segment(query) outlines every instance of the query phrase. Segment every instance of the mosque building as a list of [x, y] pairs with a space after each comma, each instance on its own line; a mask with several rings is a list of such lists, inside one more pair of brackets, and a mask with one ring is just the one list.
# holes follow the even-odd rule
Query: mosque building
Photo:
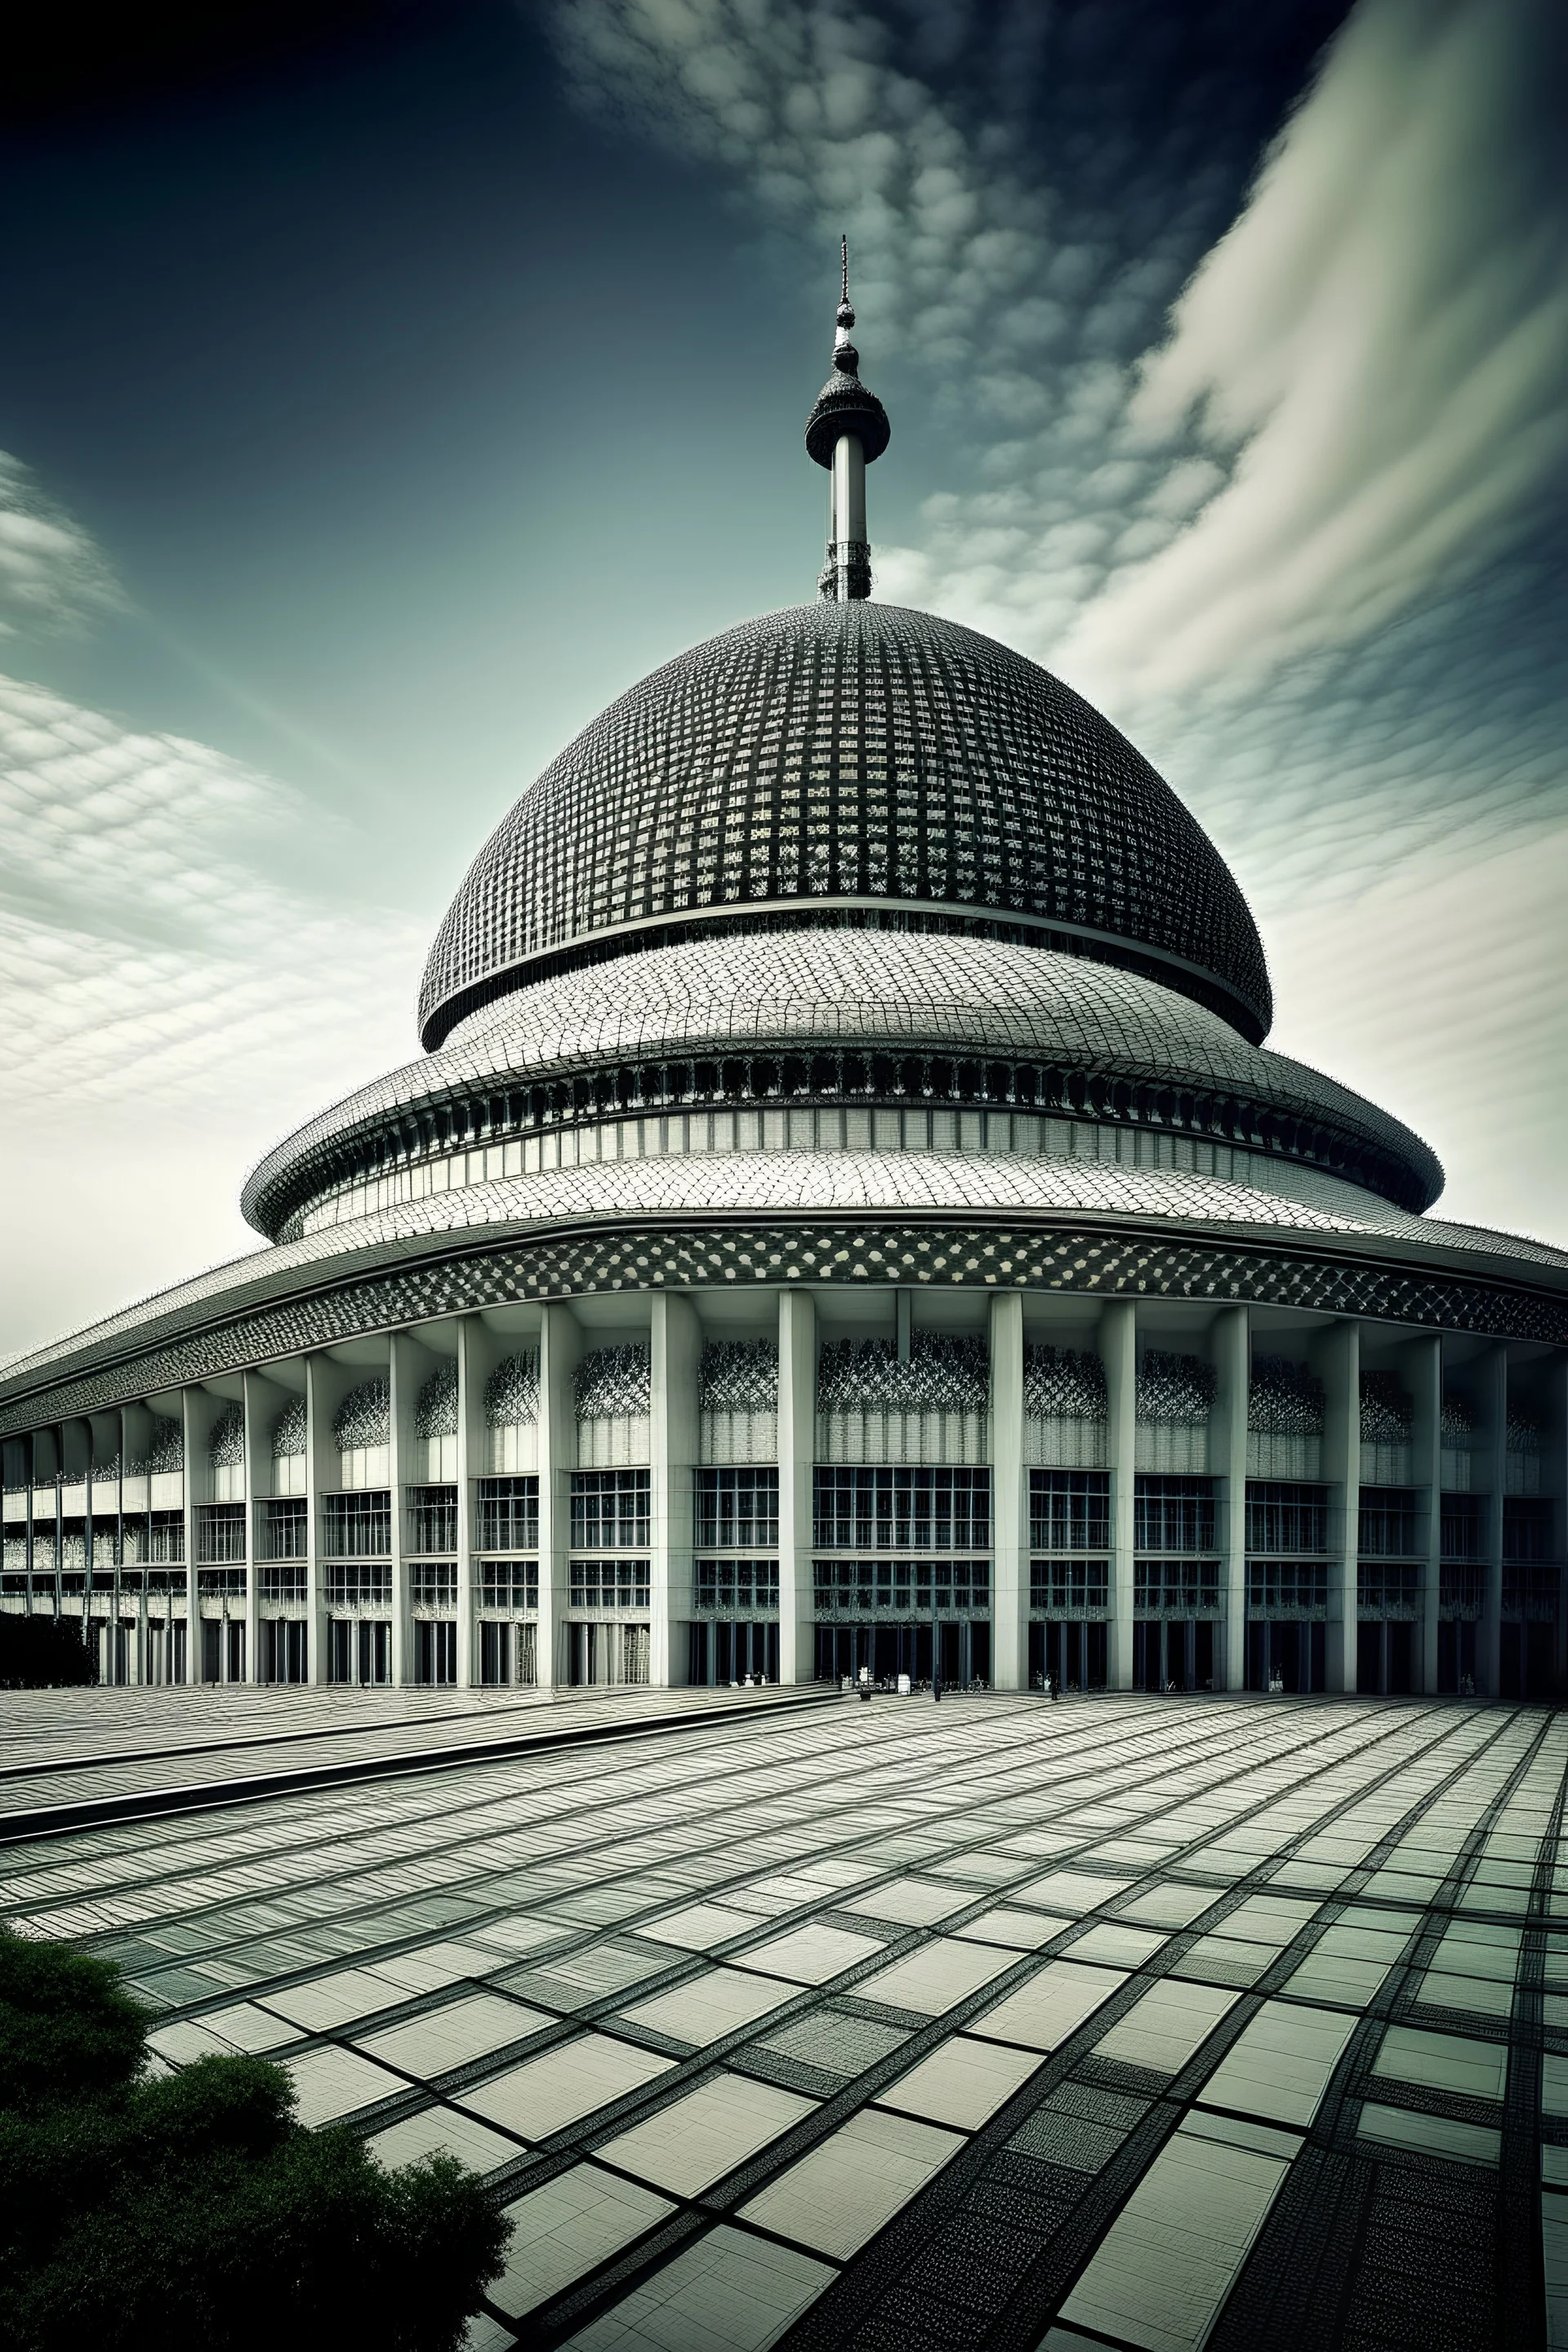
[[1179, 798], [1114, 727], [1043, 668], [963, 625], [871, 600], [865, 473], [889, 446], [888, 415], [861, 381], [846, 276], [831, 374], [807, 421], [806, 451], [829, 478], [829, 543], [817, 601], [734, 626], [632, 686], [526, 790], [478, 855], [437, 932], [419, 993], [420, 1057], [323, 1111], [255, 1168], [242, 1202], [265, 1247], [4, 1368], [4, 1609], [80, 1620], [107, 1683], [696, 1684], [908, 1674], [957, 1684], [1549, 1695], [1563, 1687], [1568, 1253], [1432, 1217], [1443, 1176], [1429, 1148], [1384, 1110], [1265, 1045], [1273, 1010], [1262, 943], [1237, 881]]

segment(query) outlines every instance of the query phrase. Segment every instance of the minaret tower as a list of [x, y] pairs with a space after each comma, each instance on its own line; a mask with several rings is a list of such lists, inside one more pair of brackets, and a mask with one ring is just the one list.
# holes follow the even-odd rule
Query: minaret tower
[[829, 473], [829, 518], [826, 564], [818, 581], [821, 596], [829, 601], [864, 600], [870, 594], [871, 574], [866, 517], [865, 468], [887, 448], [891, 431], [883, 405], [858, 380], [859, 355], [849, 338], [857, 318], [848, 296], [847, 237], [842, 241], [842, 290], [837, 318], [832, 374], [816, 402], [805, 430], [807, 454]]

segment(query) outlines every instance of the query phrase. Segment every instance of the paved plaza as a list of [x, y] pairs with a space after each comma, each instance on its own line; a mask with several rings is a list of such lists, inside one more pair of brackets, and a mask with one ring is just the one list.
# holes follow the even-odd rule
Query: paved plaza
[[[35, 1838], [14, 1811], [0, 1869], [7, 1919], [114, 1958], [161, 2016], [153, 2044], [173, 2067], [210, 2051], [267, 2052], [289, 2068], [306, 2122], [349, 2121], [389, 2163], [447, 2147], [489, 2176], [512, 2225], [509, 2263], [469, 2343], [694, 2352], [844, 2347], [1406, 2347], [1568, 2345], [1568, 1859], [1559, 1861], [1568, 1727], [1551, 1711], [1384, 1701], [967, 1696], [752, 1706], [716, 1718], [707, 1691], [577, 1710], [600, 1738]], [[124, 1758], [132, 1735], [104, 1716], [102, 1744]], [[175, 1739], [187, 1695], [160, 1694]]]

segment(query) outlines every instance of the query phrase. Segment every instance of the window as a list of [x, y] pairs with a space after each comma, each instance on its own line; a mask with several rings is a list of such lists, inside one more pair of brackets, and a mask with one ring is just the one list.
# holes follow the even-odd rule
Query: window
[[486, 1560], [479, 1562], [480, 1607], [494, 1610], [536, 1610], [538, 1605], [538, 1569], [536, 1561]]
[[1412, 1490], [1362, 1487], [1358, 1520], [1358, 1555], [1363, 1558], [1407, 1559], [1416, 1555], [1421, 1548], [1416, 1494]]
[[237, 1568], [200, 1569], [197, 1573], [198, 1596], [205, 1598], [244, 1598], [247, 1589], [247, 1575], [244, 1567]]
[[264, 1601], [284, 1602], [292, 1601], [303, 1602], [307, 1597], [307, 1570], [302, 1562], [298, 1564], [263, 1564], [259, 1571], [259, 1597]]
[[1213, 1482], [1206, 1478], [1173, 1476], [1141, 1476], [1136, 1479], [1134, 1496], [1134, 1547], [1145, 1552], [1212, 1551], [1215, 1543], [1215, 1513]]
[[871, 1612], [929, 1617], [933, 1609], [952, 1612], [985, 1612], [989, 1605], [989, 1562], [957, 1559], [917, 1560], [906, 1559], [817, 1559], [814, 1564], [816, 1613], [859, 1616]]
[[456, 1486], [438, 1485], [409, 1487], [406, 1491], [408, 1544], [411, 1554], [455, 1554], [458, 1548], [458, 1505]]
[[243, 1562], [246, 1557], [246, 1514], [243, 1503], [199, 1507], [195, 1515], [197, 1562]]
[[1502, 1617], [1509, 1621], [1555, 1623], [1557, 1610], [1557, 1570], [1540, 1562], [1509, 1562], [1503, 1567], [1500, 1600]]
[[1443, 1565], [1440, 1573], [1439, 1594], [1439, 1618], [1454, 1622], [1479, 1622], [1483, 1612], [1486, 1584], [1486, 1570], [1479, 1566]]
[[150, 1562], [173, 1565], [184, 1560], [184, 1520], [182, 1512], [162, 1510], [150, 1513], [147, 1558]]
[[1030, 1576], [1030, 1605], [1033, 1612], [1045, 1615], [1080, 1618], [1104, 1616], [1109, 1611], [1109, 1563], [1103, 1560], [1050, 1559], [1032, 1559]]
[[1218, 1560], [1164, 1559], [1134, 1561], [1134, 1609], [1137, 1615], [1189, 1617], [1217, 1613], [1220, 1604]]
[[484, 1551], [520, 1552], [537, 1551], [539, 1538], [539, 1484], [537, 1476], [502, 1476], [480, 1480], [477, 1509], [477, 1547]]
[[779, 1575], [777, 1559], [700, 1559], [697, 1563], [697, 1606], [700, 1609], [745, 1614], [776, 1612], [779, 1604]]
[[304, 1559], [307, 1554], [308, 1505], [302, 1497], [270, 1501], [262, 1505], [259, 1529], [260, 1558], [265, 1560]]
[[572, 1560], [570, 1571], [570, 1605], [573, 1609], [610, 1611], [649, 1610], [651, 1602], [649, 1561], [623, 1558], [605, 1560]]
[[650, 1474], [645, 1469], [574, 1473], [571, 1485], [571, 1542], [574, 1549], [593, 1549], [604, 1546], [647, 1546], [651, 1540]]
[[391, 1563], [378, 1562], [333, 1563], [323, 1572], [324, 1598], [329, 1606], [390, 1607], [392, 1593]]
[[1420, 1612], [1421, 1570], [1417, 1564], [1390, 1565], [1376, 1564], [1358, 1567], [1357, 1588], [1358, 1613], [1370, 1619], [1413, 1619]]
[[1255, 1616], [1290, 1619], [1326, 1618], [1328, 1602], [1328, 1567], [1309, 1562], [1271, 1561], [1248, 1563], [1248, 1611]]
[[1032, 1470], [1030, 1474], [1030, 1542], [1032, 1549], [1050, 1551], [1091, 1551], [1110, 1549], [1110, 1479], [1106, 1473]]
[[455, 1607], [457, 1600], [458, 1570], [455, 1561], [419, 1561], [411, 1564], [409, 1578], [411, 1604], [417, 1607]]
[[369, 1490], [327, 1496], [323, 1502], [323, 1556], [339, 1559], [374, 1559], [391, 1555], [391, 1498], [388, 1490]]
[[697, 1541], [703, 1547], [743, 1549], [778, 1544], [779, 1494], [777, 1468], [701, 1469], [698, 1475]]
[[1511, 1562], [1544, 1562], [1552, 1558], [1552, 1503], [1548, 1500], [1508, 1497], [1503, 1504], [1502, 1544], [1504, 1560]]
[[816, 1473], [816, 1543], [865, 1549], [901, 1546], [962, 1550], [987, 1549], [991, 1540], [990, 1470], [890, 1468], [818, 1468]]
[[1247, 1505], [1247, 1550], [1279, 1553], [1327, 1551], [1328, 1546], [1328, 1491], [1321, 1486], [1275, 1482], [1248, 1482]]
[[1442, 1559], [1458, 1561], [1479, 1560], [1483, 1557], [1485, 1545], [1484, 1497], [1464, 1494], [1446, 1493], [1441, 1496], [1440, 1544]]

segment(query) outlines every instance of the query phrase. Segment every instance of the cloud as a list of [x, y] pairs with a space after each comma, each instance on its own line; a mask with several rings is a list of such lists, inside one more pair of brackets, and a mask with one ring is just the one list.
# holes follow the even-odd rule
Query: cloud
[[1146, 360], [1124, 421], [1129, 446], [1167, 444], [1190, 424], [1234, 468], [1194, 522], [1145, 563], [1120, 571], [1061, 642], [1060, 660], [1088, 679], [1109, 675], [1156, 691], [1227, 675], [1243, 686], [1302, 653], [1367, 637], [1436, 588], [1484, 567], [1539, 529], [1538, 496], [1568, 470], [1568, 230], [1542, 138], [1542, 95], [1559, 38], [1539, 0], [1376, 0], [1352, 16], [1313, 91], [1271, 154], [1242, 217], [1207, 257], [1175, 307], [1170, 339]]
[[[405, 915], [371, 904], [352, 888], [353, 836], [289, 789], [195, 740], [132, 730], [37, 686], [0, 677], [0, 822], [8, 852], [0, 877], [0, 1085], [10, 1141], [2, 1180], [6, 1230], [29, 1244], [8, 1253], [0, 1305], [0, 1349], [34, 1343], [120, 1292], [189, 1275], [193, 1255], [215, 1257], [248, 1245], [237, 1202], [244, 1171], [281, 1131], [409, 1050], [423, 935]], [[291, 876], [328, 865], [352, 877], [342, 904], [297, 885]]]
[[122, 600], [110, 568], [89, 534], [47, 497], [27, 468], [9, 454], [0, 450], [0, 638], [71, 625], [96, 612], [116, 607]]

